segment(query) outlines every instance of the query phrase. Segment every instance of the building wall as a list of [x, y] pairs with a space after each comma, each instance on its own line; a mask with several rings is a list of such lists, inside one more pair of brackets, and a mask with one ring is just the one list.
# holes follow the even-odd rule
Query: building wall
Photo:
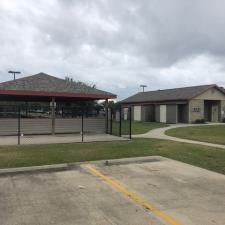
[[160, 105], [155, 105], [155, 120], [156, 122], [160, 122]]
[[189, 101], [189, 123], [193, 123], [198, 119], [204, 119], [204, 100], [200, 99], [194, 99]]
[[154, 121], [154, 105], [144, 105], [146, 106], [142, 106], [141, 109], [141, 121], [145, 121], [146, 122], [150, 121]]
[[167, 105], [165, 104], [161, 104], [160, 107], [160, 122], [162, 123], [166, 123], [167, 119]]
[[175, 104], [173, 105], [167, 105], [167, 116], [166, 114], [167, 118], [167, 123], [177, 123], [177, 105]]
[[188, 123], [189, 121], [189, 104], [178, 104], [177, 107], [177, 123]]
[[225, 94], [224, 94], [220, 91], [215, 88], [212, 88], [202, 94], [196, 97], [195, 99], [202, 100], [225, 100]]
[[136, 121], [141, 121], [142, 117], [141, 119], [142, 113], [142, 106], [134, 106], [133, 109], [133, 120]]
[[222, 122], [225, 117], [225, 100], [224, 100], [222, 101], [221, 101], [220, 114], [221, 112], [220, 116]]

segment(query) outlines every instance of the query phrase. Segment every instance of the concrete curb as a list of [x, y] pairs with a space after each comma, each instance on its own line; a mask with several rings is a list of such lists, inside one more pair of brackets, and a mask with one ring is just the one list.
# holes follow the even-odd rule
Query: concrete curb
[[47, 172], [60, 171], [67, 170], [69, 168], [67, 164], [57, 164], [53, 165], [46, 165], [40, 166], [24, 167], [12, 168], [0, 169], [0, 176], [14, 175], [21, 174], [29, 173], [42, 172]]
[[92, 161], [78, 162], [61, 164], [47, 165], [40, 166], [24, 167], [12, 168], [0, 169], [0, 177], [2, 176], [6, 176], [24, 174], [28, 174], [46, 172], [53, 172], [71, 170], [77, 169], [83, 164], [94, 164], [100, 166], [124, 165], [126, 164], [137, 163], [157, 162], [159, 161], [166, 160], [168, 159], [160, 156], [147, 156], [145, 157], [138, 157], [130, 158], [114, 159], [104, 160]]

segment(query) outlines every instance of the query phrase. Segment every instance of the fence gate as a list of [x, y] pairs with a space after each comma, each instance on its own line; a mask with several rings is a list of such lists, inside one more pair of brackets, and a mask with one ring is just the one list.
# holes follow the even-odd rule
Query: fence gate
[[111, 107], [110, 112], [110, 118], [109, 122], [110, 126], [110, 134], [121, 137], [132, 138], [132, 108], [130, 107], [126, 108], [121, 108], [118, 110], [112, 109]]

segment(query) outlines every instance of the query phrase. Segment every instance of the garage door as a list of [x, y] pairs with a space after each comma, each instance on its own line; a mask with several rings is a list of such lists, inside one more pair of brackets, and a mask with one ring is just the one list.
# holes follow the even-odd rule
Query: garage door
[[134, 121], [141, 121], [141, 106], [134, 106]]
[[160, 105], [160, 122], [162, 123], [166, 123], [166, 105]]

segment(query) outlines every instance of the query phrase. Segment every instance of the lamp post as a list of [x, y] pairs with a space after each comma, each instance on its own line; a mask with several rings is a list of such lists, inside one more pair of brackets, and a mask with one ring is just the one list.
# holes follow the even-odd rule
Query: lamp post
[[145, 86], [146, 87], [148, 86], [146, 85], [140, 85], [140, 87], [142, 87], [144, 93]]
[[14, 81], [16, 78], [16, 76], [15, 78], [16, 74], [21, 74], [21, 72], [17, 71], [8, 71], [8, 73], [10, 73], [14, 75]]

